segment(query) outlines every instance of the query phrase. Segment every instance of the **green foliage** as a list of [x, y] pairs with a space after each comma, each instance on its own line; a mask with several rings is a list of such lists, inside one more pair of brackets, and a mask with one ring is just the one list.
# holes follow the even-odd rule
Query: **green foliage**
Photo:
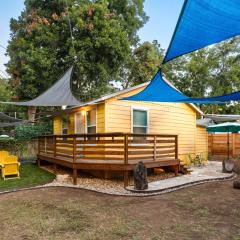
[[[0, 101], [9, 101], [11, 98], [12, 92], [10, 91], [9, 80], [7, 79], [0, 78]], [[13, 108], [9, 105], [0, 104], [0, 111], [9, 111]]]
[[0, 137], [0, 149], [3, 150], [8, 151], [12, 154], [18, 155], [19, 154], [23, 151], [24, 146], [23, 143], [16, 139], [12, 137]]
[[146, 82], [146, 81], [150, 81], [151, 79], [155, 74], [157, 70], [158, 69], [163, 57], [163, 51], [164, 51], [160, 46], [157, 41], [153, 41], [152, 43], [148, 42], [145, 42], [141, 44], [136, 48], [132, 51], [132, 56], [128, 63], [122, 70], [122, 76], [121, 80], [120, 80], [124, 88], [125, 88]]
[[[10, 60], [7, 65], [7, 69], [12, 77], [11, 84], [14, 90], [16, 97], [22, 100], [27, 100], [35, 97], [51, 86], [66, 69], [71, 65], [75, 58], [75, 65], [73, 77], [73, 90], [76, 96], [82, 101], [99, 96], [109, 91], [109, 82], [117, 77], [120, 67], [128, 60], [131, 53], [131, 47], [136, 43], [138, 39], [136, 34], [138, 29], [146, 22], [147, 18], [143, 10], [143, 4], [144, 0], [131, 0], [116, 1], [98, 0], [94, 1], [88, 0], [49, 0], [45, 1], [33, 0], [26, 0], [25, 3], [26, 8], [18, 19], [12, 19], [10, 25], [12, 37], [7, 50]], [[70, 33], [68, 22], [68, 11], [73, 32], [73, 45]]]
[[52, 134], [52, 128], [51, 124], [41, 123], [43, 124], [29, 125], [24, 124], [22, 125], [18, 125], [15, 130], [16, 139], [20, 141], [24, 141], [33, 140], [38, 138], [38, 136], [50, 134]]

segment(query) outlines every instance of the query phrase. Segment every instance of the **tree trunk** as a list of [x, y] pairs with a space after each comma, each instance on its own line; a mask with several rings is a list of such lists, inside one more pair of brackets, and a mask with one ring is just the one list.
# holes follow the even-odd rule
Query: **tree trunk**
[[38, 108], [35, 106], [29, 106], [28, 109], [28, 121], [32, 123], [33, 125], [35, 121], [36, 110]]

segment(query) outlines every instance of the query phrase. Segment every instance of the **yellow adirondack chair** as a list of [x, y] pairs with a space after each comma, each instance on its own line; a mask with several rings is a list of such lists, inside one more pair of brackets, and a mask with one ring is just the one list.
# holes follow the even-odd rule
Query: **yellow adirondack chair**
[[[4, 157], [4, 161], [2, 165], [2, 176], [5, 181], [7, 176], [15, 176], [13, 175], [17, 176], [13, 178], [21, 178], [20, 177], [19, 168], [20, 164], [17, 157], [12, 155], [11, 155]], [[9, 177], [7, 179], [11, 179]]]
[[6, 151], [0, 151], [0, 167], [3, 167], [3, 165], [5, 161], [6, 157], [10, 156], [8, 155], [10, 154]]

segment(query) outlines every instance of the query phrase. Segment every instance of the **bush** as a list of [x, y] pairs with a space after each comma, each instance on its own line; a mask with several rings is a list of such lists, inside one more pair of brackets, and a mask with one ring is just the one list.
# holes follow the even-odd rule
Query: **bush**
[[15, 135], [17, 140], [26, 141], [37, 139], [39, 136], [43, 135], [52, 134], [52, 125], [48, 123], [41, 123], [43, 124], [29, 125], [24, 124], [22, 125], [18, 125], [15, 130]]
[[23, 151], [24, 147], [23, 143], [22, 143], [18, 140], [12, 137], [1, 137], [0, 135], [0, 150], [4, 150], [10, 152], [11, 154], [18, 155]]

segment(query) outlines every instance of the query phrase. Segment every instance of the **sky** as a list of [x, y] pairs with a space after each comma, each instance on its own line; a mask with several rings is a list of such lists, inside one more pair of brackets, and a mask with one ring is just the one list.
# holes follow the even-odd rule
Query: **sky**
[[[170, 41], [184, 0], [145, 0], [144, 8], [146, 13], [149, 17], [149, 21], [139, 30], [138, 34], [141, 42], [148, 41], [158, 40], [162, 48], [166, 49]], [[8, 58], [5, 54], [5, 49], [2, 47], [6, 47], [10, 38], [9, 22], [11, 18], [17, 18], [21, 13], [24, 8], [24, 0], [0, 0], [0, 76], [6, 75], [4, 63], [8, 62]]]

